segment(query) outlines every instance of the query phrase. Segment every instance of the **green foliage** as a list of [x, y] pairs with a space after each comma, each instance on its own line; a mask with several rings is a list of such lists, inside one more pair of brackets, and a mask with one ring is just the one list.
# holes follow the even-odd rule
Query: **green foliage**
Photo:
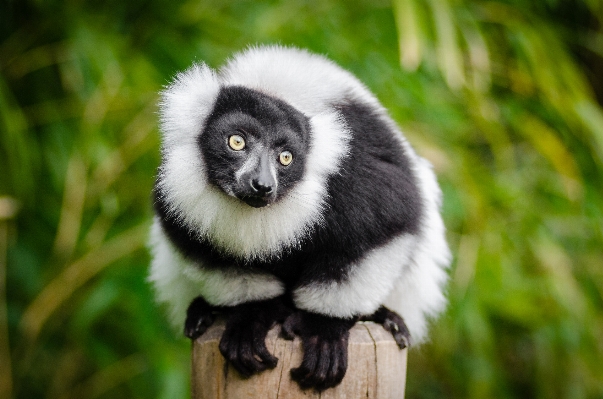
[[303, 47], [325, 54], [353, 72], [374, 91], [402, 127], [417, 150], [434, 164], [444, 191], [444, 214], [455, 259], [451, 274], [449, 311], [433, 326], [432, 342], [410, 353], [407, 397], [603, 398], [603, 124], [601, 72], [603, 68], [603, 4], [600, 0], [496, 1], [459, 0], [325, 1], [104, 1], [87, 4], [77, 1], [4, 0], [0, 6], [0, 362], [0, 397], [95, 398], [187, 398], [189, 345], [168, 328], [145, 280], [148, 258], [145, 243], [151, 217], [150, 192], [159, 158], [156, 110], [157, 92], [178, 71], [199, 60], [217, 67], [233, 52], [255, 43], [278, 43]]

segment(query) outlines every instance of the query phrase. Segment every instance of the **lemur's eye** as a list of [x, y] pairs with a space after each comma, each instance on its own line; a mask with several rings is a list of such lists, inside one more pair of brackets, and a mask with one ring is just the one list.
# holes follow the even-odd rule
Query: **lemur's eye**
[[292, 163], [293, 155], [288, 151], [282, 151], [279, 156], [279, 160], [282, 165], [287, 166]]
[[233, 150], [238, 151], [239, 151], [245, 148], [245, 141], [243, 137], [239, 135], [233, 135], [229, 137], [229, 145]]

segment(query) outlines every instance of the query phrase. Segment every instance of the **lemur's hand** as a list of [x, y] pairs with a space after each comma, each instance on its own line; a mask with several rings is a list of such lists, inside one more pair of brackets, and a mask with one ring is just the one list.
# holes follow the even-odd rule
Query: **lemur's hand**
[[412, 343], [411, 335], [402, 317], [397, 313], [383, 306], [381, 306], [374, 314], [361, 317], [361, 320], [366, 321], [372, 321], [381, 324], [383, 328], [390, 332], [401, 350], [410, 346]]
[[267, 369], [276, 367], [278, 359], [269, 352], [265, 343], [266, 335], [275, 322], [282, 322], [290, 312], [280, 298], [243, 304], [229, 308], [226, 326], [219, 345], [220, 352], [243, 376], [247, 377]]
[[192, 301], [187, 310], [187, 315], [184, 327], [184, 335], [192, 340], [194, 340], [199, 337], [212, 325], [215, 320], [214, 308], [201, 297], [199, 296]]
[[295, 331], [301, 336], [304, 354], [302, 362], [300, 366], [291, 370], [291, 377], [297, 381], [302, 388], [314, 388], [319, 391], [338, 385], [342, 380], [347, 370], [349, 329], [355, 324], [356, 319], [339, 319], [301, 311], [285, 322], [284, 333], [290, 335]]

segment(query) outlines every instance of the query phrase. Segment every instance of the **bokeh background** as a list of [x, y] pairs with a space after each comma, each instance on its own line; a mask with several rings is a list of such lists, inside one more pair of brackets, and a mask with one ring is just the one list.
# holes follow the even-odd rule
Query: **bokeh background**
[[435, 165], [444, 193], [443, 211], [455, 260], [450, 272], [449, 309], [433, 326], [430, 343], [410, 352], [407, 398], [603, 398], [603, 4], [602, 0], [418, 0], [292, 1], [49, 0], [0, 0], [0, 398], [189, 398], [189, 343], [169, 328], [145, 280], [149, 257], [145, 246], [151, 217], [150, 193], [159, 159], [156, 94], [179, 71], [199, 60], [217, 68], [234, 52], [258, 42], [300, 46], [326, 55], [357, 75], [378, 96], [418, 151]]

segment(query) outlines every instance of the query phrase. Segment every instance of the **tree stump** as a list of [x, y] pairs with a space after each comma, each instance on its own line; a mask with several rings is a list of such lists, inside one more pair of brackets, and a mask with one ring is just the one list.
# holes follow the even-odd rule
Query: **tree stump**
[[288, 341], [278, 337], [280, 326], [273, 328], [267, 336], [266, 345], [269, 351], [279, 359], [277, 367], [245, 379], [230, 365], [227, 365], [219, 350], [218, 346], [224, 327], [224, 321], [218, 321], [202, 336], [193, 342], [192, 365], [192, 399], [255, 399], [339, 398], [344, 399], [364, 398], [379, 399], [399, 399], [404, 397], [406, 373], [407, 349], [400, 350], [391, 336], [381, 325], [370, 322], [357, 323], [350, 331], [348, 369], [342, 383], [338, 386], [319, 393], [312, 390], [301, 390], [295, 381], [290, 378], [289, 370], [300, 365], [302, 358], [301, 340]]

